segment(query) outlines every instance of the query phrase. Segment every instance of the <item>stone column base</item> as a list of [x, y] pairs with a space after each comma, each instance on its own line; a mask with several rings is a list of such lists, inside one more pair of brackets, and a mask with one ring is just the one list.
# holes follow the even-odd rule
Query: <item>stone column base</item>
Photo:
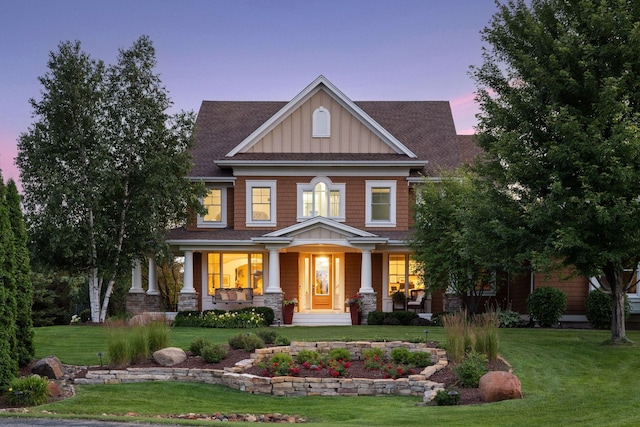
[[146, 307], [145, 311], [152, 312], [161, 312], [165, 311], [162, 302], [162, 296], [159, 294], [150, 294], [152, 295], [146, 294]]
[[363, 305], [361, 315], [361, 324], [365, 325], [367, 324], [368, 316], [369, 312], [376, 311], [377, 293], [374, 292], [370, 293], [364, 293], [360, 292], [361, 297], [362, 295]]
[[198, 311], [198, 293], [178, 293], [178, 311]]
[[128, 314], [134, 315], [143, 313], [145, 310], [145, 302], [146, 294], [143, 292], [128, 292], [126, 298], [126, 310]]
[[283, 311], [282, 306], [284, 295], [282, 292], [272, 293], [268, 293], [264, 292], [264, 305], [271, 308], [274, 313], [274, 324], [284, 324], [283, 319]]

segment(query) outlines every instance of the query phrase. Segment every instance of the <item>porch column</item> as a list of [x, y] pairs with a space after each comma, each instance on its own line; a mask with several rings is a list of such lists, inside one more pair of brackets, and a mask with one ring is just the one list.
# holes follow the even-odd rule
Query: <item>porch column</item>
[[367, 248], [362, 248], [361, 274], [361, 285], [359, 291], [361, 293], [373, 293], [374, 291], [372, 284], [371, 261], [371, 249]]
[[185, 260], [184, 263], [184, 282], [182, 290], [179, 292], [182, 294], [191, 294], [196, 293], [195, 290], [193, 280], [193, 251], [187, 249], [184, 253]]
[[147, 295], [158, 295], [159, 293], [157, 286], [157, 281], [156, 268], [155, 257], [150, 256], [148, 266], [148, 286]]
[[280, 284], [279, 251], [280, 247], [270, 246], [266, 248], [269, 250], [269, 265], [268, 279], [267, 286], [264, 293], [283, 293]]
[[140, 260], [136, 259], [133, 266], [132, 271], [132, 285], [129, 291], [131, 293], [144, 293], [144, 289], [142, 287], [141, 264]]

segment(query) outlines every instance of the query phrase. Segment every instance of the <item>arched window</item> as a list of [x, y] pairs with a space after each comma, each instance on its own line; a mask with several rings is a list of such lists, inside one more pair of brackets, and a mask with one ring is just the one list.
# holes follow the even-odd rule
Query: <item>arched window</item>
[[324, 107], [320, 106], [313, 111], [312, 118], [312, 137], [330, 137], [331, 129], [331, 123], [330, 112]]
[[298, 219], [301, 220], [317, 216], [326, 217], [340, 221], [344, 221], [344, 189], [345, 184], [333, 184], [330, 179], [325, 177], [317, 177], [307, 184], [298, 184]]

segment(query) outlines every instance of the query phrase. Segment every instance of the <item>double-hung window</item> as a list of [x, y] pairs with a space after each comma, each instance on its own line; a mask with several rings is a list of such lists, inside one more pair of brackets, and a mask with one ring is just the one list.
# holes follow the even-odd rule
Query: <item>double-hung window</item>
[[248, 180], [246, 183], [246, 222], [247, 226], [276, 226], [276, 181], [266, 181]]
[[202, 227], [224, 227], [227, 225], [226, 204], [226, 188], [222, 187], [217, 188], [208, 188], [205, 196], [202, 201], [204, 207], [206, 211], [203, 215], [198, 217], [198, 225]]
[[371, 180], [366, 182], [366, 226], [371, 227], [394, 227], [396, 224], [396, 181]]

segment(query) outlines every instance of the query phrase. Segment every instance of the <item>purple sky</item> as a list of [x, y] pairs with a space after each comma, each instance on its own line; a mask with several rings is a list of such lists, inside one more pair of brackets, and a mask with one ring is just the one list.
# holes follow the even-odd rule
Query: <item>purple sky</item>
[[20, 179], [15, 163], [17, 137], [33, 123], [28, 99], [39, 99], [41, 87], [37, 79], [46, 73], [49, 52], [57, 51], [60, 41], [79, 40], [85, 52], [110, 64], [115, 62], [118, 48], [129, 48], [140, 35], [149, 35], [156, 49], [157, 70], [175, 105], [176, 110], [198, 110], [202, 100], [266, 100], [289, 101], [321, 73], [352, 100], [450, 100], [458, 133], [472, 133], [477, 110], [473, 101], [475, 86], [468, 74], [469, 66], [481, 64], [480, 31], [486, 26], [496, 9], [493, 0], [190, 0], [116, 0], [100, 1], [78, 0], [8, 0], [0, 6], [0, 164], [4, 178]]

